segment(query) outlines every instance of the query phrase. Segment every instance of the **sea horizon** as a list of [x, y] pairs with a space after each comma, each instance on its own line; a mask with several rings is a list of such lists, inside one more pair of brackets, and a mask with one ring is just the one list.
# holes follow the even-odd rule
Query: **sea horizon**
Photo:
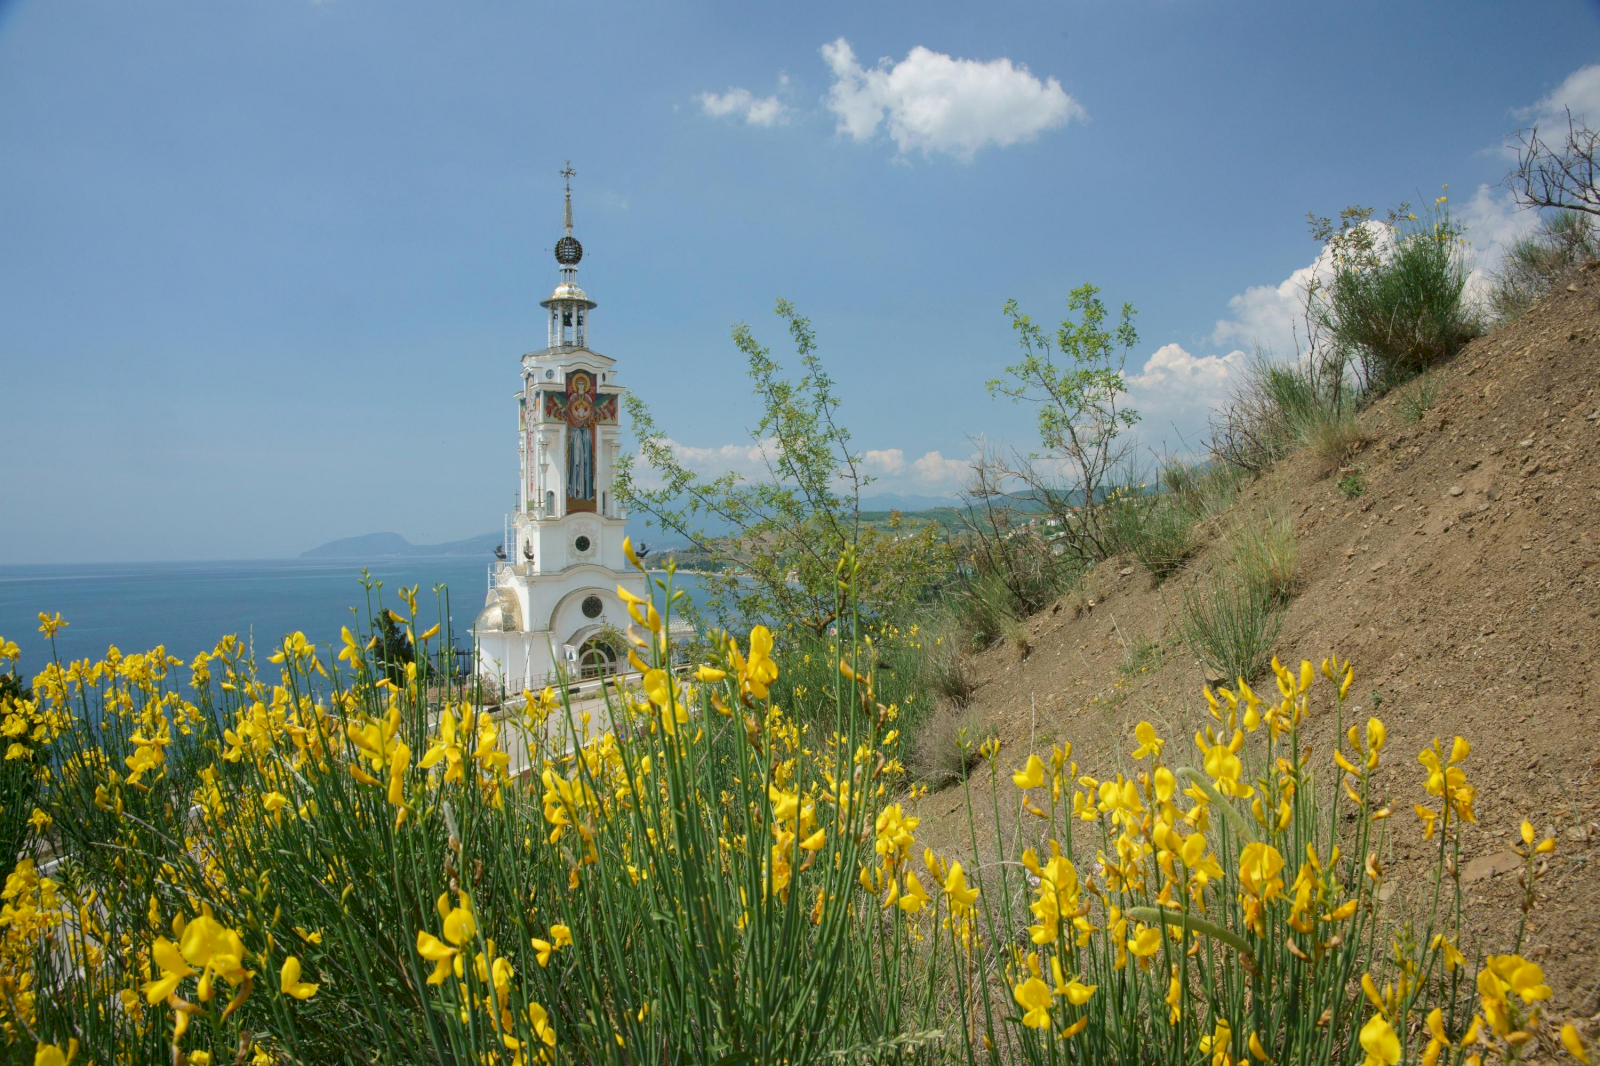
[[[0, 637], [16, 642], [23, 652], [22, 671], [35, 674], [50, 658], [50, 646], [38, 629], [38, 613], [60, 614], [69, 624], [56, 634], [56, 653], [64, 660], [103, 656], [112, 645], [124, 653], [147, 651], [159, 644], [186, 661], [230, 633], [254, 642], [259, 649], [276, 645], [287, 634], [299, 631], [320, 645], [338, 641], [340, 629], [359, 615], [364, 625], [369, 595], [360, 582], [363, 567], [374, 582], [370, 607], [402, 607], [397, 592], [401, 586], [418, 585], [419, 612], [426, 625], [445, 620], [459, 645], [471, 645], [470, 627], [482, 605], [487, 588], [488, 560], [443, 556], [411, 559], [334, 560], [316, 558], [0, 564]], [[448, 607], [440, 618], [445, 599], [435, 600], [434, 585], [448, 589]]]
[[[22, 650], [21, 674], [32, 677], [51, 659], [50, 644], [38, 630], [38, 613], [60, 614], [68, 624], [55, 635], [56, 654], [64, 661], [102, 657], [112, 645], [124, 653], [145, 652], [160, 644], [169, 654], [189, 660], [229, 633], [253, 642], [262, 654], [296, 630], [320, 646], [337, 644], [341, 627], [367, 618], [367, 594], [360, 582], [363, 567], [375, 583], [370, 606], [403, 609], [397, 589], [416, 585], [422, 629], [440, 621], [459, 647], [471, 647], [471, 626], [485, 602], [490, 560], [458, 556], [366, 559], [267, 559], [0, 564], [0, 638], [14, 641]], [[700, 600], [698, 581], [686, 574], [692, 599]]]

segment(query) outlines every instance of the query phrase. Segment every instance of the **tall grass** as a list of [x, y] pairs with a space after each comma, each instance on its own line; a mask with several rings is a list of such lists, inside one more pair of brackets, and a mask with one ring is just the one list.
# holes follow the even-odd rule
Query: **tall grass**
[[1264, 588], [1269, 596], [1281, 603], [1287, 603], [1292, 597], [1298, 583], [1298, 550], [1293, 534], [1293, 523], [1286, 506], [1279, 504], [1244, 513], [1236, 523], [1227, 538], [1231, 570], [1241, 581]]
[[1344, 463], [1371, 439], [1357, 421], [1361, 395], [1352, 384], [1315, 372], [1309, 362], [1282, 364], [1256, 353], [1227, 403], [1213, 416], [1211, 452], [1218, 464], [1256, 473], [1301, 449], [1309, 449], [1332, 469]]
[[1227, 538], [1228, 559], [1214, 574], [1185, 590], [1181, 612], [1180, 633], [1199, 659], [1222, 678], [1251, 680], [1262, 676], [1281, 630], [1283, 612], [1293, 595], [1297, 578], [1298, 559], [1290, 519], [1280, 508], [1243, 515]]
[[1184, 494], [1168, 491], [1153, 496], [1119, 501], [1115, 505], [1123, 510], [1119, 541], [1157, 582], [1163, 580], [1179, 570], [1195, 549], [1194, 528], [1199, 516], [1195, 501]]
[[1585, 263], [1600, 258], [1600, 235], [1591, 216], [1575, 211], [1554, 211], [1544, 215], [1535, 231], [1514, 241], [1506, 251], [1495, 275], [1489, 297], [1489, 311], [1498, 321], [1509, 321], [1518, 317], [1548, 292], [1556, 279]]
[[1397, 409], [1406, 424], [1416, 424], [1435, 405], [1438, 392], [1438, 379], [1432, 372], [1420, 376], [1400, 397], [1397, 403]]
[[1259, 678], [1265, 669], [1282, 624], [1282, 606], [1263, 585], [1238, 582], [1230, 573], [1210, 575], [1196, 586], [1183, 590], [1181, 635], [1202, 662], [1222, 678]]
[[1242, 469], [1229, 463], [1196, 464], [1174, 461], [1163, 464], [1154, 491], [1147, 484], [1117, 490], [1102, 507], [1107, 513], [1103, 521], [1110, 549], [1132, 556], [1158, 584], [1180, 571], [1199, 546], [1195, 529], [1202, 520], [1221, 514], [1233, 500], [1243, 473]]

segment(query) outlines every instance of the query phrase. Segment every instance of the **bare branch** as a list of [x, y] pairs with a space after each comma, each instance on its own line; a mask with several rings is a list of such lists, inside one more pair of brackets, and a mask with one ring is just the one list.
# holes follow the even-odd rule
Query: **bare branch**
[[1600, 189], [1596, 189], [1600, 171], [1596, 156], [1600, 151], [1600, 134], [1575, 120], [1568, 108], [1566, 135], [1558, 150], [1543, 139], [1537, 124], [1517, 133], [1517, 164], [1503, 182], [1520, 206], [1573, 210], [1600, 216]]

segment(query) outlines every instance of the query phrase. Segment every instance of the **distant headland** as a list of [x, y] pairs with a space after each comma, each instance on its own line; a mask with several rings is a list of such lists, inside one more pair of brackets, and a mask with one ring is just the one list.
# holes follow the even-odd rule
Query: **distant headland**
[[488, 557], [503, 540], [499, 532], [490, 532], [459, 540], [434, 544], [413, 544], [400, 534], [392, 532], [379, 532], [333, 540], [299, 554], [301, 559], [370, 559], [424, 557]]

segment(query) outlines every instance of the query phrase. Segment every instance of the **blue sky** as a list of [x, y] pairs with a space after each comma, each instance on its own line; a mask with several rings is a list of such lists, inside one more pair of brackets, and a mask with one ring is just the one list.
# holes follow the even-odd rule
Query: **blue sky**
[[1141, 339], [1128, 367], [1152, 447], [1196, 440], [1245, 348], [1286, 346], [1290, 281], [1316, 258], [1304, 212], [1430, 198], [1447, 182], [1484, 256], [1527, 223], [1499, 193], [1505, 135], [1552, 105], [1600, 103], [1600, 19], [1594, 5], [1198, 3], [668, 5], [256, 0], [239, 2], [0, 1], [0, 453], [6, 460], [0, 562], [281, 556], [335, 537], [386, 529], [431, 542], [496, 529], [514, 489], [516, 359], [544, 342], [539, 300], [554, 286], [562, 161], [572, 159], [582, 283], [599, 302], [590, 333], [693, 461], [709, 469], [744, 463], [753, 411], [728, 327], [743, 318], [783, 351], [772, 299], [784, 295], [812, 317], [846, 398], [845, 416], [889, 491], [935, 494], [958, 486], [971, 434], [1027, 446], [1026, 420], [982, 389], [1014, 351], [1000, 308], [1013, 295], [1038, 319], [1056, 317], [1069, 289], [1087, 279], [1138, 308]]

